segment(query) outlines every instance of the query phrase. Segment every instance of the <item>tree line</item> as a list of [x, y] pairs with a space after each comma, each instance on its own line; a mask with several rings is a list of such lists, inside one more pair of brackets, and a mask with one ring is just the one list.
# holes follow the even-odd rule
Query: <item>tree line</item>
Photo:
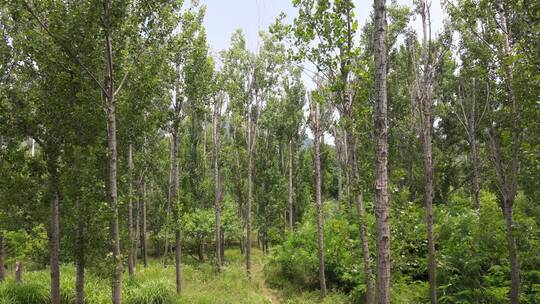
[[[415, 0], [412, 7], [374, 0], [372, 17], [360, 28], [353, 1], [292, 0], [297, 15], [289, 21], [283, 13], [259, 37], [259, 48], [250, 51], [241, 29], [232, 33], [230, 48], [212, 54], [204, 25], [206, 7], [195, 1], [94, 1], [80, 2], [19, 0], [0, 2], [0, 86], [0, 282], [5, 278], [3, 265], [23, 259], [29, 268], [50, 267], [52, 303], [60, 303], [60, 264], [73, 262], [76, 267], [76, 303], [84, 303], [85, 270], [98, 273], [111, 281], [112, 303], [122, 303], [122, 285], [126, 265], [129, 278], [137, 275], [137, 266], [147, 267], [150, 256], [159, 258], [164, 268], [174, 265], [176, 292], [182, 292], [182, 256], [191, 255], [202, 262], [210, 260], [220, 274], [226, 259], [224, 247], [237, 247], [245, 257], [247, 278], [252, 275], [252, 249], [256, 244], [266, 253], [285, 252], [287, 245], [311, 219], [314, 225], [318, 288], [323, 298], [334, 284], [334, 261], [324, 260], [329, 254], [325, 222], [335, 214], [342, 214], [348, 226], [359, 229], [352, 234], [360, 271], [362, 298], [366, 303], [391, 303], [393, 282], [404, 279], [427, 281], [429, 303], [451, 303], [460, 290], [452, 289], [452, 279], [461, 275], [449, 266], [443, 239], [448, 232], [436, 224], [451, 219], [452, 202], [462, 198], [477, 222], [498, 223], [498, 218], [483, 209], [482, 192], [494, 195], [504, 227], [503, 247], [497, 247], [498, 258], [488, 257], [478, 265], [480, 275], [494, 270], [486, 265], [505, 265], [504, 293], [511, 303], [533, 303], [540, 292], [535, 274], [540, 261], [530, 256], [539, 233], [538, 180], [539, 23], [539, 5], [528, 1], [466, 0], [444, 1], [445, 23], [436, 35], [432, 29], [431, 1]], [[401, 242], [400, 222], [407, 216], [409, 202], [423, 212], [419, 245]], [[411, 266], [401, 259], [410, 253], [421, 258], [423, 266]], [[484, 254], [479, 240], [467, 253]], [[416, 17], [422, 22], [419, 33], [410, 26]], [[516, 216], [516, 200], [526, 201]], [[24, 251], [20, 239], [33, 249]], [[487, 282], [474, 282], [480, 290]]]

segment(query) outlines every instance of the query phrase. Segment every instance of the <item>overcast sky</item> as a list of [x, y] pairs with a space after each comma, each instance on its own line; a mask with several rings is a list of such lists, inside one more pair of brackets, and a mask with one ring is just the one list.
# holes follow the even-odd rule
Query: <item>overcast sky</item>
[[[207, 5], [207, 12], [205, 20], [209, 43], [214, 54], [229, 47], [230, 43], [230, 38], [233, 31], [239, 28], [243, 30], [247, 40], [248, 46], [251, 50], [256, 50], [257, 46], [259, 30], [266, 30], [268, 27], [273, 22], [280, 12], [285, 12], [291, 21], [296, 15], [296, 10], [292, 5], [291, 0], [201, 0], [201, 3]], [[359, 22], [360, 28], [365, 24], [372, 10], [373, 0], [354, 0], [356, 16]], [[443, 17], [441, 7], [440, 0], [432, 0], [432, 6], [431, 10], [432, 18], [432, 29], [435, 34], [442, 26]], [[412, 6], [412, 0], [397, 0], [398, 4]], [[420, 30], [420, 21], [418, 17], [412, 24], [414, 29]], [[386, 0], [389, 4], [391, 0]]]

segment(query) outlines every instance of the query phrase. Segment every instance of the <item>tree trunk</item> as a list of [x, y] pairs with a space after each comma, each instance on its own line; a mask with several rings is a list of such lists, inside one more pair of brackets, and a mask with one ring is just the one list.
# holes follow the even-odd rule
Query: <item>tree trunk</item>
[[325, 297], [327, 293], [326, 287], [324, 253], [324, 224], [322, 195], [321, 174], [321, 163], [320, 142], [321, 138], [320, 111], [320, 106], [318, 102], [316, 102], [313, 116], [314, 122], [314, 139], [315, 159], [316, 197], [317, 219], [318, 252], [319, 264], [319, 279], [321, 296]]
[[293, 166], [293, 151], [292, 140], [289, 140], [289, 152], [288, 159], [289, 164], [288, 189], [288, 212], [289, 228], [291, 232], [292, 232], [294, 228], [293, 225], [294, 225], [293, 218]]
[[128, 272], [130, 277], [134, 277], [135, 251], [135, 238], [134, 231], [133, 208], [133, 166], [134, 168], [133, 161], [133, 152], [132, 145], [130, 142], [128, 150], [128, 166], [129, 184], [128, 215], [128, 225], [129, 245], [130, 247], [128, 255]]
[[436, 272], [435, 243], [433, 229], [433, 197], [434, 193], [433, 184], [433, 173], [434, 171], [432, 157], [431, 128], [430, 110], [428, 109], [430, 101], [426, 101], [424, 117], [423, 136], [424, 156], [423, 154], [424, 162], [425, 190], [427, 230], [428, 246], [428, 255], [430, 291], [430, 299], [432, 304], [437, 303], [436, 282]]
[[350, 138], [347, 142], [349, 146], [347, 148], [350, 152], [350, 160], [355, 178], [357, 203], [357, 209], [360, 223], [360, 235], [364, 268], [366, 288], [366, 304], [374, 304], [374, 290], [371, 265], [371, 259], [370, 255], [365, 216], [365, 208], [363, 198], [363, 193], [361, 187], [361, 183], [360, 172], [358, 166], [358, 162], [356, 158], [356, 141], [354, 136], [349, 129], [346, 135]]
[[109, 183], [110, 199], [113, 212], [113, 236], [114, 240], [113, 253], [114, 272], [113, 289], [113, 304], [122, 304], [122, 276], [123, 268], [121, 256], [120, 243], [119, 214], [117, 198], [117, 153], [116, 122], [115, 96], [113, 68], [113, 55], [112, 44], [110, 34], [111, 30], [110, 26], [111, 22], [110, 14], [111, 0], [104, 0], [105, 44], [107, 68], [107, 84], [106, 88], [107, 106], [108, 133], [109, 165]]
[[174, 179], [174, 168], [175, 164], [174, 143], [175, 139], [173, 134], [170, 143], [171, 148], [170, 157], [170, 163], [169, 182], [167, 202], [166, 216], [165, 239], [165, 246], [163, 256], [163, 267], [167, 267], [168, 254], [169, 248], [169, 237], [170, 225], [171, 219], [173, 194], [172, 194]]
[[76, 199], [76, 208], [78, 216], [76, 231], [76, 281], [75, 285], [76, 293], [76, 304], [84, 304], [84, 272], [85, 262], [84, 253], [85, 249], [84, 236], [84, 228], [85, 218], [82, 206], [81, 205], [79, 196]]
[[0, 227], [0, 282], [4, 281], [5, 277], [4, 257], [4, 245], [3, 240], [4, 240], [3, 236], [3, 232]]
[[376, 223], [377, 267], [376, 284], [377, 296], [376, 294], [377, 303], [382, 304], [390, 303], [390, 239], [389, 216], [388, 177], [388, 137], [387, 100], [387, 60], [386, 39], [387, 35], [386, 0], [374, 0], [375, 20], [375, 33], [374, 38], [376, 75], [375, 86], [376, 95], [374, 120], [375, 152], [375, 207]]
[[504, 216], [506, 225], [507, 243], [508, 241], [509, 258], [511, 270], [511, 280], [510, 301], [512, 304], [520, 302], [520, 269], [517, 254], [517, 247], [513, 232], [514, 228], [513, 213], [513, 201], [509, 202], [510, 201], [505, 200], [504, 205]]
[[180, 233], [180, 229], [177, 227], [175, 230], [175, 274], [176, 292], [180, 294], [182, 286], [181, 281], [181, 244]]
[[147, 235], [147, 217], [146, 198], [147, 200], [146, 191], [146, 179], [143, 182], [143, 191], [141, 200], [140, 204], [141, 218], [141, 229], [140, 233], [141, 245], [141, 254], [143, 261], [144, 268], [147, 268], [148, 264], [148, 260]]
[[23, 283], [22, 282], [22, 262], [18, 261], [16, 262], [15, 271], [15, 280], [17, 284]]
[[[154, 199], [151, 200], [153, 208], [152, 230], [154, 237], [154, 243], [153, 241], [154, 249], [154, 257], [158, 258], [159, 257], [161, 256], [160, 251], [160, 243], [158, 237], [160, 231], [159, 218], [159, 202]], [[153, 195], [154, 191], [153, 183], [151, 183], [150, 193]]]
[[252, 265], [251, 256], [252, 234], [252, 213], [253, 191], [253, 151], [253, 141], [252, 126], [251, 107], [248, 111], [248, 141], [247, 139], [248, 147], [248, 166], [247, 170], [248, 178], [247, 182], [248, 184], [247, 215], [247, 231], [245, 248], [246, 256], [246, 270], [248, 278], [251, 278], [251, 271]]
[[476, 136], [471, 136], [470, 143], [471, 141], [471, 149], [473, 168], [473, 196], [475, 204], [476, 210], [480, 211], [481, 208], [480, 203], [480, 186], [479, 182], [480, 178], [479, 175], [478, 156], [477, 147]]
[[[348, 213], [350, 214], [351, 210], [351, 199], [350, 201], [351, 193], [351, 183], [350, 172], [349, 167], [350, 169], [349, 155], [349, 151], [346, 150], [348, 149], [344, 149], [345, 157], [345, 165], [344, 163], [345, 170], [346, 190], [346, 205]], [[344, 142], [345, 147], [349, 146], [348, 145], [347, 138], [345, 135]]]
[[[179, 293], [181, 292], [181, 248], [180, 229], [178, 225], [179, 219], [179, 206], [176, 204], [174, 207], [174, 216], [175, 238], [175, 265], [176, 287], [176, 292]], [[172, 135], [173, 141], [173, 174], [172, 178], [173, 180], [171, 194], [171, 206], [173, 197], [178, 204], [179, 190], [179, 170], [178, 147], [178, 125], [174, 122], [174, 127]]]
[[[50, 264], [51, 284], [51, 304], [60, 304], [60, 279], [59, 256], [59, 250], [60, 252], [59, 243], [60, 232], [59, 221], [59, 200], [58, 186], [56, 181], [54, 181], [53, 189], [54, 193], [54, 197], [52, 201], [51, 210], [51, 240], [50, 244], [51, 248]], [[53, 179], [57, 179], [54, 176]]]
[[420, 12], [422, 19], [423, 30], [422, 53], [422, 58], [423, 72], [420, 85], [418, 85], [417, 102], [420, 118], [420, 133], [423, 149], [423, 164], [425, 183], [425, 193], [426, 215], [427, 229], [428, 251], [428, 271], [430, 287], [429, 291], [431, 304], [437, 304], [436, 259], [435, 242], [433, 228], [433, 202], [434, 190], [433, 183], [434, 171], [432, 147], [432, 137], [431, 133], [432, 125], [431, 113], [432, 103], [432, 75], [433, 65], [431, 57], [430, 41], [431, 25], [429, 6], [425, 0], [420, 1], [421, 8]]
[[220, 100], [218, 95], [214, 102], [213, 125], [213, 152], [215, 192], [215, 215], [216, 225], [215, 229], [216, 257], [216, 268], [218, 273], [222, 272], [221, 271], [221, 249], [222, 245], [221, 232], [221, 187], [219, 165], [219, 117], [221, 105]]

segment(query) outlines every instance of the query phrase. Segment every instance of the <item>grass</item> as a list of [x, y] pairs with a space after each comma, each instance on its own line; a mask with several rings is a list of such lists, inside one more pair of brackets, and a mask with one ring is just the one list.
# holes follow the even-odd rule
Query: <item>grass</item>
[[[320, 301], [318, 292], [292, 292], [286, 289], [282, 290], [272, 290], [265, 283], [262, 270], [267, 259], [259, 250], [253, 249], [253, 271], [251, 280], [247, 279], [245, 272], [245, 261], [237, 249], [230, 249], [225, 252], [225, 262], [222, 268], [222, 273], [217, 273], [213, 264], [209, 263], [198, 263], [188, 259], [182, 268], [182, 291], [180, 295], [175, 294], [174, 267], [163, 268], [160, 260], [150, 260], [149, 267], [145, 269], [140, 265], [136, 270], [135, 278], [131, 279], [124, 275], [123, 293], [124, 303], [129, 304], [178, 304], [182, 303], [205, 304], [268, 304], [283, 303], [287, 304], [322, 303], [345, 303], [344, 297], [339, 294], [331, 294], [324, 301]], [[12, 275], [4, 282], [0, 284], [0, 304], [50, 304], [49, 288], [50, 284], [50, 274], [47, 270], [25, 272], [23, 276], [23, 284], [16, 284]], [[110, 303], [111, 288], [109, 282], [87, 272], [85, 279], [85, 299], [87, 304], [101, 304]], [[75, 302], [75, 268], [71, 265], [64, 265], [61, 269], [61, 291], [62, 303], [70, 304]]]

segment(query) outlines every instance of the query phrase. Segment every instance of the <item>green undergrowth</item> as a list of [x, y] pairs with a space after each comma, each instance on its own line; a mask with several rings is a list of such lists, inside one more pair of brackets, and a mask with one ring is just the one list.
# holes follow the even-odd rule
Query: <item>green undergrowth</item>
[[[160, 260], [150, 260], [149, 267], [145, 269], [140, 265], [136, 270], [135, 278], [130, 278], [125, 273], [123, 284], [123, 298], [125, 304], [177, 304], [181, 303], [208, 304], [259, 303], [263, 304], [284, 303], [294, 304], [313, 303], [344, 303], [344, 298], [337, 294], [330, 294], [326, 300], [320, 301], [318, 292], [308, 291], [296, 291], [285, 288], [281, 290], [271, 290], [266, 287], [262, 270], [264, 266], [266, 259], [259, 250], [253, 250], [253, 267], [252, 280], [247, 280], [245, 272], [245, 260], [236, 249], [226, 250], [224, 263], [221, 274], [217, 273], [212, 262], [199, 263], [187, 257], [182, 269], [182, 291], [180, 295], [175, 294], [175, 273], [174, 266], [163, 267]], [[5, 282], [0, 283], [0, 304], [50, 304], [50, 272], [46, 269], [37, 271], [30, 271], [23, 273], [23, 283], [16, 285], [12, 273]], [[92, 304], [108, 304], [111, 300], [110, 280], [101, 278], [87, 271], [85, 277], [85, 303]], [[61, 270], [61, 299], [63, 304], [75, 303], [75, 269], [73, 265], [62, 265]], [[274, 295], [274, 301], [270, 298], [269, 291]]]

